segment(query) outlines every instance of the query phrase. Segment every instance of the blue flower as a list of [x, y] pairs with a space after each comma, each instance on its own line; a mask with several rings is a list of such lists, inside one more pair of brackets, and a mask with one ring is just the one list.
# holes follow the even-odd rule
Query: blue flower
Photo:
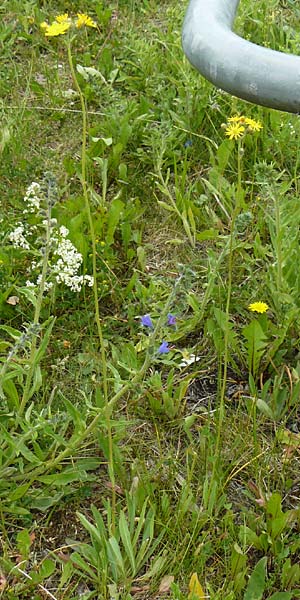
[[164, 354], [168, 353], [170, 349], [169, 348], [168, 342], [164, 341], [163, 341], [158, 350], [159, 355], [160, 354]]
[[167, 325], [170, 326], [176, 326], [176, 316], [171, 314], [172, 313], [168, 313], [167, 318]]
[[193, 144], [192, 140], [189, 140], [189, 139], [184, 143], [184, 147], [187, 148], [192, 146]]
[[153, 324], [151, 318], [149, 314], [147, 314], [141, 317], [141, 324], [146, 327], [153, 328]]

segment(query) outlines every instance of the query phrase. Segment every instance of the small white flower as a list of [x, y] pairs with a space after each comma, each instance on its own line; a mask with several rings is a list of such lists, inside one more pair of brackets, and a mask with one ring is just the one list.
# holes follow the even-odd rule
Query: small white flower
[[24, 227], [22, 223], [17, 223], [17, 227], [9, 234], [8, 238], [15, 248], [21, 248], [29, 250], [30, 248], [29, 244], [24, 235]]
[[31, 213], [38, 212], [40, 208], [41, 199], [40, 194], [41, 196], [41, 186], [36, 182], [32, 182], [27, 189], [24, 197], [24, 201], [27, 203], [28, 208], [24, 210], [24, 213]]
[[201, 360], [201, 357], [197, 356], [196, 355], [191, 353], [187, 358], [182, 360], [179, 364], [180, 367], [185, 367], [190, 365]]
[[60, 234], [63, 238], [66, 238], [68, 236], [69, 232], [69, 231], [65, 226], [61, 226], [59, 230]]
[[93, 287], [94, 283], [94, 279], [93, 277], [89, 275], [85, 275], [83, 279], [83, 282], [87, 284], [89, 287]]

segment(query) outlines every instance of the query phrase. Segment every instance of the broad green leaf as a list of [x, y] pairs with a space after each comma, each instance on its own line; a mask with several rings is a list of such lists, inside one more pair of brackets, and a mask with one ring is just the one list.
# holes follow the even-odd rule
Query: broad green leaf
[[244, 596], [244, 600], [261, 600], [263, 597], [265, 587], [266, 569], [267, 561], [267, 557], [263, 557], [263, 558], [259, 560], [254, 569], [249, 580], [247, 588]]
[[42, 582], [45, 578], [46, 579], [52, 575], [56, 568], [55, 562], [53, 560], [46, 558], [41, 564], [38, 571], [38, 577]]
[[13, 502], [23, 497], [26, 493], [30, 485], [29, 483], [18, 486], [13, 492], [8, 493], [8, 498], [10, 502]]
[[267, 599], [268, 600], [292, 600], [294, 596], [293, 592], [275, 592], [272, 596]]
[[34, 509], [39, 510], [42, 512], [46, 512], [49, 508], [57, 504], [61, 499], [64, 495], [64, 493], [63, 492], [60, 492], [53, 494], [50, 496], [46, 496], [46, 495], [36, 498], [30, 502], [30, 508]]
[[27, 559], [29, 555], [30, 549], [32, 542], [29, 532], [27, 529], [23, 529], [17, 533], [17, 547], [18, 551], [22, 557], [22, 559]]
[[121, 214], [124, 208], [124, 203], [120, 199], [116, 198], [112, 201], [109, 209], [107, 219], [106, 243], [110, 246], [113, 242], [116, 229], [121, 217]]
[[57, 473], [51, 475], [39, 476], [38, 480], [47, 485], [63, 486], [76, 481], [86, 481], [87, 475], [85, 471], [74, 470], [69, 472]]
[[8, 406], [10, 410], [18, 410], [19, 406], [19, 395], [16, 387], [14, 383], [11, 379], [5, 379], [2, 384], [3, 390], [7, 396]]
[[260, 361], [265, 351], [267, 344], [267, 339], [265, 334], [258, 320], [254, 319], [250, 324], [243, 328], [243, 334], [247, 341], [246, 345], [248, 356], [248, 367], [250, 372], [255, 377], [258, 371], [259, 367]]
[[235, 543], [232, 551], [231, 562], [231, 578], [233, 579], [234, 587], [235, 591], [240, 591], [244, 588], [246, 570], [247, 560], [247, 555], [243, 553], [239, 545]]
[[274, 420], [274, 414], [272, 410], [268, 404], [262, 399], [261, 398], [257, 398], [256, 401], [256, 405], [257, 407], [260, 411], [263, 414], [268, 418], [272, 420]]
[[281, 496], [278, 492], [274, 492], [271, 496], [267, 502], [266, 506], [266, 510], [268, 514], [270, 514], [273, 518], [277, 518], [283, 515], [282, 507], [282, 503]]

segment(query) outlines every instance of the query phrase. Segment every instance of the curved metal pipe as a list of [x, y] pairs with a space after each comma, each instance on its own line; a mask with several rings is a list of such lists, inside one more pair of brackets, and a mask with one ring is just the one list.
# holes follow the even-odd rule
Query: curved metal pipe
[[259, 46], [244, 39], [235, 34], [232, 29], [236, 13], [240, 0], [190, 0], [183, 27], [182, 42], [184, 51], [189, 60], [204, 77], [220, 88], [234, 95], [253, 103], [293, 113], [300, 113], [300, 56], [280, 52]]

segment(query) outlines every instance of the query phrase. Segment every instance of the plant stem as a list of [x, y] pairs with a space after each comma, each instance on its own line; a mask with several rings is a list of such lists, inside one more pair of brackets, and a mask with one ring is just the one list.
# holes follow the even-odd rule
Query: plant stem
[[23, 413], [30, 396], [30, 391], [34, 374], [35, 364], [35, 359], [37, 344], [37, 334], [34, 330], [39, 326], [40, 315], [42, 306], [46, 280], [50, 247], [51, 225], [50, 226], [51, 216], [51, 198], [47, 198], [47, 207], [46, 230], [46, 237], [42, 267], [41, 280], [39, 286], [39, 290], [35, 307], [34, 317], [32, 326], [33, 328], [33, 338], [31, 343], [30, 352], [28, 363], [29, 367], [26, 379], [21, 401], [18, 411], [20, 417]]
[[230, 329], [229, 325], [230, 313], [230, 305], [232, 289], [233, 259], [234, 250], [233, 245], [235, 233], [234, 232], [236, 219], [244, 203], [242, 196], [242, 143], [240, 139], [238, 142], [238, 159], [237, 163], [238, 167], [237, 182], [237, 201], [233, 213], [231, 221], [229, 245], [228, 269], [227, 292], [225, 314], [226, 324], [224, 338], [223, 370], [222, 377], [222, 383], [221, 387], [217, 428], [215, 453], [213, 462], [213, 466], [210, 485], [210, 490], [211, 492], [217, 478], [217, 474], [219, 470], [221, 450], [221, 437], [225, 411], [225, 398], [227, 381], [227, 377], [229, 354], [229, 333]]
[[276, 238], [276, 242], [277, 264], [277, 293], [280, 293], [282, 290], [282, 258], [281, 235], [281, 229], [280, 206], [280, 195], [276, 193], [276, 189], [273, 194], [275, 206], [275, 216]]
[[73, 64], [71, 49], [71, 41], [69, 40], [67, 44], [68, 60], [74, 84], [80, 98], [82, 118], [82, 139], [81, 162], [81, 182], [86, 211], [87, 213], [92, 245], [92, 261], [93, 283], [95, 318], [100, 346], [100, 351], [102, 368], [103, 390], [105, 404], [108, 436], [109, 456], [109, 471], [112, 487], [112, 534], [114, 534], [115, 528], [115, 514], [116, 502], [115, 479], [113, 448], [113, 440], [108, 397], [107, 368], [105, 348], [99, 309], [99, 301], [97, 283], [97, 265], [96, 261], [97, 257], [96, 239], [88, 193], [87, 178], [87, 165], [86, 161], [87, 149], [87, 110], [84, 96], [80, 87]]

